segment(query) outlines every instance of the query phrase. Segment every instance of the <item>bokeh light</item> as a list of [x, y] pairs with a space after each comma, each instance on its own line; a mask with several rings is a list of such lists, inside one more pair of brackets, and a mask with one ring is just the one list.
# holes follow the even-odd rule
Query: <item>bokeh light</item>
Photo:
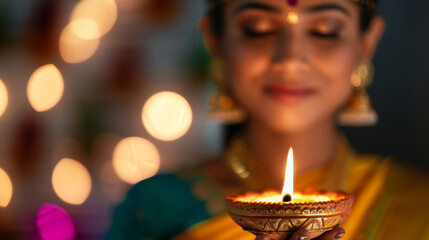
[[145, 127], [152, 136], [160, 140], [167, 141], [173, 141], [183, 136], [190, 128], [192, 121], [192, 111], [190, 106], [186, 99], [174, 92], [161, 92], [152, 96], [145, 104], [142, 111], [142, 120]]
[[5, 85], [1, 79], [0, 80], [0, 117], [2, 116], [6, 109], [8, 104], [8, 94], [7, 89]]
[[104, 35], [110, 31], [114, 25], [117, 19], [117, 6], [115, 0], [85, 0], [81, 1], [77, 4], [72, 12], [70, 22], [80, 19], [89, 19], [93, 21], [97, 26], [99, 32], [98, 36], [94, 36], [91, 38], [98, 38]]
[[[82, 21], [78, 20], [80, 22], [73, 22], [73, 21], [66, 26], [60, 36], [59, 48], [61, 56], [65, 62], [70, 63], [80, 63], [85, 61], [92, 57], [98, 49], [100, 42], [100, 38], [86, 39], [82, 38], [77, 35], [72, 31], [72, 27], [76, 25], [79, 26]], [[95, 33], [89, 27], [89, 30], [81, 31], [88, 36], [90, 36]]]
[[159, 169], [160, 163], [160, 156], [158, 151], [152, 143], [145, 139], [137, 137], [130, 137], [120, 141], [116, 146], [113, 153], [113, 168], [118, 177], [125, 182], [130, 184], [134, 184], [140, 181], [151, 177], [155, 175]]
[[83, 39], [95, 39], [100, 37], [100, 32], [97, 24], [94, 20], [90, 19], [77, 19], [70, 22], [71, 31], [77, 36]]
[[52, 182], [53, 188], [58, 197], [65, 202], [74, 205], [79, 205], [85, 202], [89, 195], [91, 191], [92, 186], [91, 179], [90, 175], [87, 169], [82, 164], [75, 160], [68, 158], [62, 158], [55, 167], [52, 176]]
[[13, 188], [12, 183], [8, 175], [4, 170], [0, 168], [0, 207], [7, 207], [9, 204], [11, 200], [13, 192]]
[[41, 112], [46, 111], [54, 107], [61, 99], [63, 95], [64, 89], [64, 82], [63, 77], [61, 73], [55, 65], [51, 64], [47, 64], [37, 69], [31, 76], [28, 83], [27, 88], [27, 96], [30, 104], [36, 111]]
[[36, 223], [40, 236], [44, 240], [70, 240], [74, 238], [75, 232], [75, 228], [71, 217], [65, 210], [60, 207], [53, 204], [45, 204], [38, 210]]

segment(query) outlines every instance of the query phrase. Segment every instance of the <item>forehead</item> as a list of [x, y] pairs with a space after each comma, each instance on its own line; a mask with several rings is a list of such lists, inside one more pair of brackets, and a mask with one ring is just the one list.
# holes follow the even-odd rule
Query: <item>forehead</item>
[[[296, 11], [297, 12], [316, 13], [322, 11], [334, 10], [342, 12], [351, 17], [357, 17], [359, 12], [359, 7], [354, 3], [350, 0], [229, 0], [227, 5], [228, 5], [229, 12], [233, 12], [240, 8], [265, 10], [268, 11], [281, 13], [282, 12]], [[317, 10], [315, 11], [307, 11], [309, 10]]]

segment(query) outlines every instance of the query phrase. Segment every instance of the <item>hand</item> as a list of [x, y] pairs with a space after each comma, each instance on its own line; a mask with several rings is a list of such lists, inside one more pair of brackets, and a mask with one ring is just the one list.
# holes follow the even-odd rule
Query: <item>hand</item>
[[[257, 235], [256, 240], [308, 240], [312, 239], [310, 234], [306, 229], [300, 229], [295, 232], [288, 238], [284, 237], [286, 236], [282, 234], [263, 234]], [[345, 234], [345, 233], [344, 229], [340, 227], [337, 227], [330, 231], [329, 231], [318, 237], [313, 239], [318, 240], [336, 240], [342, 238]]]

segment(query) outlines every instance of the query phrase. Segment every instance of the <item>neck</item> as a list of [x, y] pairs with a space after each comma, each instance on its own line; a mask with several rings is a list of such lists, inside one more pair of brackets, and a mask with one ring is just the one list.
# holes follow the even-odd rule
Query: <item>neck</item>
[[337, 145], [337, 130], [332, 120], [327, 120], [316, 125], [306, 130], [292, 133], [279, 133], [271, 129], [266, 128], [264, 124], [259, 123], [255, 121], [249, 121], [246, 130], [245, 137], [250, 151], [255, 158], [260, 164], [260, 166], [264, 166], [263, 171], [269, 173], [275, 182], [283, 183], [284, 179], [286, 160], [288, 150], [291, 146], [294, 150], [294, 172], [297, 174], [323, 166], [329, 163], [334, 156]]

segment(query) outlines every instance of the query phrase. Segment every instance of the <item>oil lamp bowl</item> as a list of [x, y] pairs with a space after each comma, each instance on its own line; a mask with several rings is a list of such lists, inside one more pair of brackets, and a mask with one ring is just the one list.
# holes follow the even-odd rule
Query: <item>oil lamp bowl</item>
[[262, 193], [257, 193], [251, 192], [240, 195], [233, 195], [226, 198], [226, 206], [229, 213], [233, 220], [245, 230], [255, 234], [279, 234], [283, 238], [288, 236], [298, 229], [304, 228], [308, 230], [312, 238], [318, 237], [325, 232], [331, 230], [345, 221], [351, 211], [355, 196], [339, 192], [322, 192], [314, 190], [307, 190], [303, 192], [295, 192], [295, 196], [300, 196], [290, 203], [280, 202], [281, 194], [276, 191], [266, 191]]

